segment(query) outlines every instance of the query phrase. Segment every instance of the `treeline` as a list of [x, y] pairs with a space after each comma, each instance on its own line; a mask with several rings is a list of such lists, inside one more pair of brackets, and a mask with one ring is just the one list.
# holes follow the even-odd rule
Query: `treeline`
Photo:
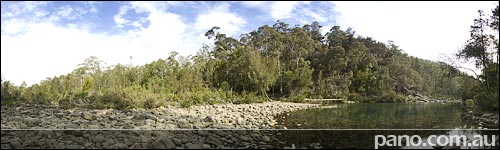
[[[481, 73], [477, 74], [473, 79], [462, 87], [463, 91], [462, 96], [463, 100], [469, 100], [469, 103], [475, 104], [479, 111], [495, 112], [498, 113], [499, 109], [499, 41], [498, 39], [499, 35], [499, 10], [498, 12], [499, 5], [497, 5], [495, 9], [492, 10], [491, 16], [485, 16], [484, 11], [478, 10], [479, 18], [474, 19], [474, 23], [471, 27], [470, 32], [470, 37], [463, 48], [456, 53], [458, 59], [474, 62], [476, 68], [481, 70]], [[466, 67], [454, 66], [451, 70], [456, 70], [449, 75], [456, 76], [462, 76], [455, 71]]]
[[371, 38], [358, 36], [351, 29], [341, 30], [339, 26], [334, 26], [323, 36], [320, 31], [322, 27], [316, 22], [300, 26], [290, 27], [285, 22], [278, 21], [272, 26], [264, 25], [249, 33], [243, 34], [237, 39], [219, 32], [219, 27], [215, 27], [205, 33], [206, 37], [214, 40], [213, 46], [204, 45], [195, 56], [182, 57], [173, 51], [168, 58], [158, 60], [142, 66], [118, 65], [105, 68], [97, 57], [90, 57], [74, 71], [68, 74], [48, 79], [29, 87], [12, 85], [9, 81], [2, 80], [2, 102], [7, 101], [27, 103], [52, 103], [67, 107], [118, 108], [144, 107], [151, 108], [171, 104], [178, 104], [185, 107], [195, 104], [211, 104], [224, 102], [241, 103], [259, 102], [272, 99], [277, 100], [301, 102], [305, 98], [338, 98], [363, 102], [404, 102], [410, 94], [421, 94], [443, 98], [458, 98], [463, 92], [463, 88], [470, 79], [450, 75], [450, 69], [454, 68], [444, 63], [440, 63], [409, 56], [392, 42], [384, 43], [376, 41]]

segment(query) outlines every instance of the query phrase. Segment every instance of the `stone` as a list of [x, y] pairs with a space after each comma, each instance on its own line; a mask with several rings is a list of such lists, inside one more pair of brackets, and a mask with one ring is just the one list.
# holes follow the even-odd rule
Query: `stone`
[[128, 149], [128, 145], [124, 143], [116, 143], [114, 146], [115, 148], [120, 149]]
[[20, 141], [15, 140], [11, 142], [10, 145], [12, 148], [16, 149], [20, 149], [21, 148], [21, 144]]
[[114, 115], [111, 115], [107, 118], [110, 120], [118, 120], [118, 117]]
[[204, 148], [200, 145], [199, 144], [187, 143], [186, 146], [186, 148], [191, 149], [201, 149]]
[[223, 137], [227, 136], [229, 133], [225, 131], [221, 130], [215, 130], [215, 132], [214, 130], [215, 134], [220, 136]]
[[38, 126], [40, 125], [42, 121], [40, 119], [36, 118], [27, 118], [25, 122], [26, 125], [30, 127]]
[[149, 125], [147, 126], [155, 124], [155, 121], [150, 119], [146, 119], [144, 123], [146, 124], [144, 125]]
[[252, 139], [247, 136], [242, 136], [239, 138], [243, 141], [247, 142], [252, 141], [250, 140]]
[[141, 142], [146, 143], [151, 141], [152, 140], [151, 136], [146, 135], [142, 135], [140, 136], [141, 138]]
[[96, 119], [98, 118], [94, 115], [88, 112], [83, 112], [82, 111], [81, 116], [83, 119], [91, 121]]
[[212, 147], [208, 144], [203, 144], [202, 147], [204, 149], [210, 149]]
[[268, 136], [263, 136], [262, 139], [263, 137], [263, 141], [268, 142], [272, 141], [270, 140], [272, 139]]
[[64, 129], [78, 129], [79, 127], [79, 125], [75, 123], [71, 123], [66, 125], [65, 124]]
[[160, 138], [158, 139], [148, 146], [148, 149], [165, 149], [167, 148], [165, 144], [166, 143], [164, 143], [162, 138]]
[[99, 129], [99, 125], [89, 125], [88, 128], [91, 129]]
[[146, 119], [156, 120], [156, 116], [155, 115], [150, 113], [146, 113], [144, 116], [145, 120]]
[[207, 143], [215, 145], [219, 146], [217, 145], [222, 145], [223, 144], [219, 139], [214, 137], [215, 136], [209, 136], [207, 139]]
[[261, 148], [268, 149], [273, 149], [273, 146], [271, 145], [262, 145], [258, 147], [260, 148], [263, 149]]
[[214, 118], [212, 116], [208, 116], [204, 118], [203, 121], [208, 122], [215, 122]]
[[102, 135], [98, 135], [93, 138], [90, 138], [94, 141], [92, 142], [99, 143], [105, 141], [104, 137]]
[[193, 128], [192, 124], [185, 122], [179, 122], [179, 123], [178, 127], [181, 128], [185, 128], [189, 129]]
[[173, 143], [175, 143], [175, 145], [179, 146], [183, 144], [182, 142], [183, 141], [177, 138], [173, 138], [172, 141], [173, 139]]

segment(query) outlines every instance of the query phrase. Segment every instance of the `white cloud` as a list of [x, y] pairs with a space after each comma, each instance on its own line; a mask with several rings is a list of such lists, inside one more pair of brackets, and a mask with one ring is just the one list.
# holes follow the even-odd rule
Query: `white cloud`
[[379, 41], [384, 42], [388, 40], [392, 40], [410, 55], [426, 59], [434, 60], [438, 61], [441, 54], [450, 54], [456, 51], [463, 46], [467, 39], [469, 39], [469, 31], [474, 19], [478, 17], [477, 10], [480, 9], [486, 12], [491, 12], [491, 9], [495, 6], [495, 2], [455, 2], [451, 3], [447, 2], [332, 2], [336, 5], [335, 10], [340, 13], [337, 17], [337, 23], [343, 28], [352, 27], [359, 35], [372, 37]]
[[[179, 15], [169, 13], [159, 7], [152, 5], [140, 3], [130, 3], [130, 9], [134, 9], [135, 11], [147, 13], [147, 17], [143, 21], [149, 21], [149, 26], [140, 28], [136, 30], [115, 35], [110, 35], [107, 33], [100, 33], [90, 32], [87, 25], [83, 24], [68, 24], [61, 26], [53, 20], [47, 19], [39, 21], [30, 21], [31, 17], [25, 18], [18, 18], [2, 20], [1, 53], [1, 62], [2, 73], [6, 79], [14, 82], [19, 85], [22, 81], [26, 81], [29, 85], [36, 83], [48, 77], [53, 77], [69, 73], [76, 68], [78, 64], [82, 63], [85, 58], [92, 56], [96, 56], [110, 65], [120, 63], [125, 64], [129, 64], [129, 56], [133, 57], [134, 65], [141, 65], [162, 58], [167, 58], [169, 52], [174, 50], [182, 52], [184, 46], [180, 45], [184, 35], [186, 24], [181, 20]], [[64, 16], [72, 13], [62, 13], [59, 15]]]
[[126, 24], [131, 21], [124, 18], [123, 19], [123, 15], [125, 15], [129, 9], [129, 5], [123, 5], [121, 6], [120, 6], [118, 14], [114, 15], [114, 22], [116, 23], [118, 28], [123, 28], [125, 24]]
[[273, 6], [272, 4], [270, 15], [275, 19], [283, 19], [290, 18], [293, 11], [298, 4], [300, 4], [300, 2], [292, 1], [280, 1], [278, 2], [274, 2]]
[[252, 8], [256, 8], [263, 9], [265, 11], [270, 8], [270, 4], [271, 6], [273, 2], [265, 1], [242, 1], [241, 4], [247, 7]]
[[271, 17], [276, 20], [283, 19], [291, 18], [293, 16], [294, 11], [296, 7], [302, 4], [310, 4], [309, 0], [305, 2], [291, 1], [278, 1], [274, 2], [260, 1], [245, 1], [240, 3], [244, 6], [245, 6], [249, 8], [255, 8], [259, 9], [264, 12], [268, 12]]
[[62, 16], [60, 17], [70, 18], [70, 19], [74, 17], [72, 16], [71, 15], [73, 11], [73, 8], [71, 6], [67, 5], [64, 6], [63, 5], [57, 13], [57, 15]]
[[372, 37], [379, 41], [384, 42], [388, 40], [392, 40], [409, 54], [415, 56], [427, 59], [436, 60], [440, 53], [448, 51], [456, 51], [469, 37], [469, 29], [473, 22], [473, 19], [477, 17], [477, 10], [480, 9], [488, 11], [495, 6], [490, 2], [455, 2], [453, 3], [445, 2], [351, 2], [332, 2], [336, 5], [335, 10], [341, 13], [337, 17], [337, 22], [342, 28], [352, 27], [359, 35]]
[[206, 31], [207, 31], [213, 27], [216, 26], [220, 27], [220, 32], [225, 34], [228, 36], [232, 36], [236, 38], [242, 33], [243, 28], [248, 22], [242, 17], [234, 13], [230, 12], [228, 3], [223, 3], [222, 5], [216, 6], [212, 8], [209, 8], [205, 11], [201, 11], [196, 18], [195, 22], [191, 25], [194, 30], [187, 32], [185, 38], [183, 41], [183, 45], [186, 45], [186, 49], [192, 50], [190, 54], [196, 54], [195, 52], [201, 48], [203, 43], [206, 44], [211, 45], [213, 41], [208, 39], [204, 35]]
[[213, 26], [217, 26], [221, 27], [221, 31], [225, 33], [230, 35], [234, 35], [240, 31], [242, 27], [246, 24], [246, 21], [241, 17], [236, 14], [229, 12], [229, 10], [228, 5], [222, 5], [215, 8], [211, 11], [204, 13], [200, 13], [197, 17], [194, 26], [195, 29], [199, 31], [203, 31], [203, 33], [208, 30], [212, 28]]

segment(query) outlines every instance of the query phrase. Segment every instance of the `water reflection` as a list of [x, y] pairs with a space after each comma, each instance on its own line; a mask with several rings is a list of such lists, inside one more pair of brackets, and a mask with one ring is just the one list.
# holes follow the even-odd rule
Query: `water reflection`
[[[460, 130], [464, 127], [471, 127], [475, 125], [472, 122], [461, 119], [462, 110], [461, 105], [456, 103], [444, 104], [429, 103], [425, 104], [405, 104], [383, 103], [369, 104], [364, 103], [360, 104], [338, 104], [336, 108], [323, 108], [304, 110], [278, 115], [278, 123], [292, 129], [369, 129], [367, 130], [344, 130], [288, 131], [284, 132], [280, 139], [288, 140], [286, 144], [293, 144], [299, 147], [303, 146], [308, 147], [308, 144], [315, 142], [321, 143], [324, 148], [374, 148], [374, 135], [419, 135], [425, 142], [430, 135], [466, 135], [471, 138], [475, 135], [498, 135], [498, 130], [493, 131], [489, 130]], [[410, 147], [382, 147], [385, 148], [400, 148], [405, 149], [424, 148], [429, 149], [434, 147], [428, 146]], [[459, 147], [462, 148], [480, 148], [478, 147]], [[385, 130], [375, 130], [377, 129], [387, 129]]]

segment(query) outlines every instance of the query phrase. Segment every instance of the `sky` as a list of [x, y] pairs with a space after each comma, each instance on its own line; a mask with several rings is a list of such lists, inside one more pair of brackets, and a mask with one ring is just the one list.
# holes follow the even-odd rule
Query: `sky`
[[393, 41], [409, 55], [436, 61], [441, 60], [443, 55], [451, 55], [461, 48], [469, 37], [469, 29], [478, 15], [477, 10], [482, 10], [488, 14], [499, 3], [490, 1], [484, 2], [473, 1], [469, 2], [357, 2], [297, 1], [255, 1], [221, 2], [205, 1], [126, 2], [7, 2], [1, 1], [1, 77], [19, 86], [24, 80], [28, 85], [36, 84], [45, 79], [67, 74], [76, 69], [87, 57], [96, 56], [110, 66], [120, 63], [125, 64], [142, 65], [160, 59], [166, 59], [171, 51], [177, 51], [182, 56], [195, 55], [203, 44], [214, 44], [204, 36], [205, 32], [214, 26], [219, 26], [223, 33], [238, 38], [242, 34], [250, 32], [263, 25], [273, 25], [278, 20], [284, 21], [291, 26], [309, 24], [316, 20], [323, 26], [322, 33], [327, 33], [332, 26], [337, 25], [344, 29], [351, 27], [359, 36], [370, 37], [381, 42]]

